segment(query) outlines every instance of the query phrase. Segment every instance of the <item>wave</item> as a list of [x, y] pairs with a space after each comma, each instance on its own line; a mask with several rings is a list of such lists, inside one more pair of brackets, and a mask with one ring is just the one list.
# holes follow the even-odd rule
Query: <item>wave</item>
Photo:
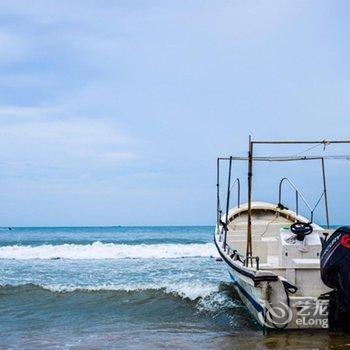
[[210, 285], [199, 282], [195, 283], [191, 282], [179, 282], [181, 283], [158, 284], [160, 285], [148, 284], [120, 285], [114, 284], [92, 285], [40, 285], [41, 288], [54, 292], [67, 293], [79, 291], [83, 292], [118, 291], [129, 292], [152, 291], [161, 291], [168, 294], [176, 295], [184, 299], [195, 300], [206, 297], [215, 292], [220, 291], [216, 285]]
[[198, 311], [214, 312], [221, 311], [228, 308], [236, 308], [241, 306], [241, 304], [232, 292], [232, 288], [230, 284], [224, 283], [217, 285], [208, 284], [198, 281], [191, 282], [173, 283], [160, 285], [150, 284], [120, 285], [89, 285], [91, 286], [75, 285], [26, 284], [10, 285], [4, 285], [0, 286], [1, 296], [18, 294], [20, 295], [33, 293], [35, 296], [40, 298], [40, 291], [54, 293], [71, 295], [96, 294], [97, 299], [106, 294], [120, 301], [125, 300], [132, 301], [133, 297], [140, 296], [147, 298], [155, 299], [174, 297], [180, 300], [192, 303]]
[[34, 247], [44, 245], [59, 245], [68, 244], [85, 245], [92, 244], [97, 241], [106, 244], [112, 243], [114, 244], [137, 245], [172, 244], [203, 244], [208, 243], [208, 240], [195, 239], [171, 238], [152, 238], [130, 239], [88, 239], [75, 238], [69, 237], [70, 238], [50, 239], [34, 239], [32, 240], [28, 238], [19, 240], [9, 239], [1, 239], [1, 246], [13, 246], [17, 245], [26, 246], [30, 246]]
[[0, 259], [14, 259], [19, 260], [42, 259], [60, 259], [83, 260], [116, 259], [167, 259], [197, 257], [208, 257], [217, 256], [217, 252], [213, 243], [198, 244], [153, 244], [149, 245], [143, 244], [138, 245], [116, 244], [112, 243], [92, 242], [94, 243], [84, 245], [76, 244], [68, 244], [56, 245], [46, 244], [39, 246], [28, 246], [17, 245], [0, 247]]

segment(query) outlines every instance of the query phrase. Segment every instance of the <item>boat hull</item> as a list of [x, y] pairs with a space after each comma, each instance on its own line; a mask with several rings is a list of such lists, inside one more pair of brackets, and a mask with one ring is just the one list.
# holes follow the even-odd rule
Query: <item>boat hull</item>
[[243, 302], [257, 322], [259, 326], [266, 330], [303, 329], [328, 329], [328, 300], [315, 298], [291, 296], [284, 286], [282, 281], [261, 281], [257, 283], [252, 283], [247, 277], [228, 265], [229, 274], [234, 287]]

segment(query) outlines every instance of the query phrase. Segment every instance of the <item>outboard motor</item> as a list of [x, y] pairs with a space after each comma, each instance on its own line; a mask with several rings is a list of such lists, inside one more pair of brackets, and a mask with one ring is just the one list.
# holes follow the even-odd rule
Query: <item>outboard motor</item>
[[341, 227], [336, 230], [324, 244], [322, 249], [320, 262], [321, 264], [321, 278], [324, 284], [334, 290], [330, 293], [329, 308], [329, 327], [332, 329], [337, 329], [350, 330], [350, 227]]

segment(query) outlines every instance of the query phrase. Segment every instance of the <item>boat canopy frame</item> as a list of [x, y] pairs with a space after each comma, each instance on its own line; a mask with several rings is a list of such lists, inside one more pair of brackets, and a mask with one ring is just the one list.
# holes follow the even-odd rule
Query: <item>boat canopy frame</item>
[[[247, 195], [248, 201], [247, 229], [246, 264], [253, 258], [252, 249], [252, 192], [253, 162], [284, 162], [297, 161], [318, 160], [321, 162], [321, 166], [323, 185], [323, 191], [313, 210], [300, 192], [288, 178], [284, 178], [280, 181], [279, 188], [279, 206], [282, 205], [281, 198], [282, 185], [284, 181], [288, 181], [296, 191], [296, 205], [298, 211], [298, 201], [300, 196], [310, 210], [311, 214], [311, 222], [313, 218], [313, 213], [322, 198], [324, 198], [325, 212], [327, 228], [330, 228], [327, 190], [327, 185], [325, 167], [325, 159], [331, 159], [350, 160], [350, 155], [313, 156], [263, 156], [255, 157], [253, 154], [255, 145], [323, 145], [324, 147], [334, 144], [350, 144], [350, 140], [341, 140], [303, 141], [254, 141], [249, 135], [249, 149], [247, 157], [234, 156], [217, 158], [217, 229], [222, 224], [224, 232], [224, 239], [223, 246], [226, 250], [226, 245], [228, 226], [228, 217], [231, 192], [236, 183], [238, 186], [238, 208], [240, 204], [240, 180], [237, 178], [231, 186], [232, 165], [234, 161], [248, 161], [248, 191]], [[222, 212], [220, 202], [220, 163], [223, 161], [228, 161], [228, 181], [226, 197], [226, 205], [225, 222], [222, 221]]]

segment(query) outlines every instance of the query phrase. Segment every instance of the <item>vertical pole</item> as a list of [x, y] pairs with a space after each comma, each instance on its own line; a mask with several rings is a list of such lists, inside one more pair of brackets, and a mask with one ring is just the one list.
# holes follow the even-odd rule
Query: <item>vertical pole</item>
[[330, 225], [329, 222], [329, 217], [328, 202], [327, 189], [326, 180], [325, 169], [325, 165], [324, 158], [322, 158], [321, 160], [322, 168], [322, 172], [323, 182], [324, 194], [325, 206], [326, 218], [327, 228], [328, 230]]
[[296, 193], [296, 214], [298, 217], [299, 211], [299, 194], [297, 190], [296, 189], [295, 195]]
[[217, 185], [216, 183], [217, 191], [217, 227], [217, 233], [219, 233], [220, 219], [220, 160], [221, 159], [217, 158]]
[[248, 258], [252, 256], [252, 211], [251, 207], [252, 195], [252, 181], [253, 151], [253, 143], [251, 139], [251, 136], [249, 136], [249, 142], [248, 163], [248, 212], [247, 233], [247, 238], [246, 259], [246, 264], [248, 267]]
[[237, 206], [239, 209], [240, 205], [240, 181], [238, 177], [237, 179], [238, 190], [237, 193], [238, 191], [237, 198], [238, 196], [237, 201]]
[[226, 250], [227, 235], [228, 227], [228, 216], [230, 199], [230, 195], [231, 177], [232, 161], [232, 157], [230, 156], [229, 162], [229, 166], [228, 183], [227, 192], [226, 211], [225, 226], [224, 245], [224, 249]]

